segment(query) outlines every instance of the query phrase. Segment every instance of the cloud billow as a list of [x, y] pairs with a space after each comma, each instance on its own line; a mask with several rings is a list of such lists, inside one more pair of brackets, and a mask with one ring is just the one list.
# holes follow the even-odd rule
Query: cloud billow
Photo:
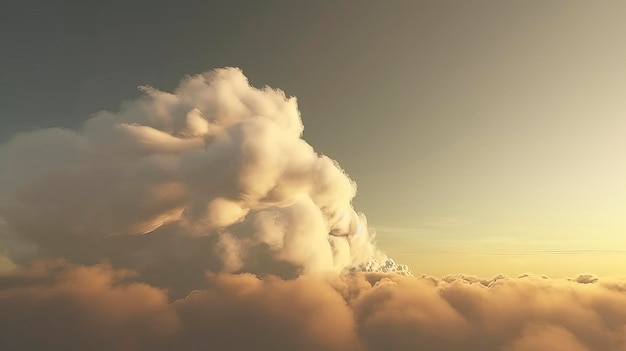
[[[269, 88], [257, 89], [252, 87], [239, 69], [227, 68], [185, 78], [172, 94], [143, 86], [144, 96], [125, 104], [120, 112], [99, 112], [86, 121], [80, 130], [46, 129], [17, 135], [0, 148], [3, 175], [0, 185], [1, 216], [10, 230], [26, 244], [34, 245], [41, 257], [66, 257], [79, 262], [86, 256], [123, 262], [142, 261], [130, 265], [136, 269], [147, 262], [144, 256], [157, 255], [166, 241], [171, 251], [191, 245], [205, 246], [203, 255], [216, 257], [219, 264], [207, 268], [216, 271], [267, 273], [282, 275], [336, 271], [362, 264], [376, 254], [363, 215], [356, 215], [350, 203], [356, 192], [356, 185], [332, 159], [318, 154], [301, 138], [303, 127], [295, 98], [288, 98], [282, 91]], [[133, 246], [135, 241], [142, 241], [141, 255], [116, 249], [112, 242]], [[362, 233], [351, 238], [329, 236], [329, 232], [346, 232], [357, 225]]]

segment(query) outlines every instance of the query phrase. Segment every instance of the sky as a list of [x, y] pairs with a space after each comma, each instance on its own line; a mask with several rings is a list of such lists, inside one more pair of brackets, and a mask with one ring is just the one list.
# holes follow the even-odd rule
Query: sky
[[574, 277], [581, 273], [620, 275], [626, 265], [626, 99], [626, 5], [621, 1], [326, 1], [304, 2], [282, 1], [182, 2], [175, 5], [159, 1], [111, 1], [89, 4], [78, 1], [11, 1], [0, 16], [0, 141], [7, 142], [15, 133], [51, 127], [76, 128], [100, 110], [119, 111], [123, 102], [141, 96], [138, 86], [149, 85], [164, 91], [173, 91], [182, 77], [221, 67], [239, 67], [254, 87], [270, 86], [296, 97], [304, 126], [304, 139], [320, 153], [335, 159], [358, 186], [353, 208], [366, 214], [369, 227], [376, 231], [378, 247], [419, 274], [438, 276], [461, 273], [490, 277], [499, 274], [517, 275], [528, 272], [556, 277]]
[[0, 11], [0, 350], [167, 351], [171, 350], [436, 351], [626, 351], [626, 137], [626, 3], [622, 1], [229, 1], [30, 1], [6, 1]]

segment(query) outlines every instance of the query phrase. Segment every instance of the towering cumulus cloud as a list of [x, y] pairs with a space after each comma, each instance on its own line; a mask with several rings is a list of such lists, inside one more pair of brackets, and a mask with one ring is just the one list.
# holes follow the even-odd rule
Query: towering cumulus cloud
[[66, 257], [73, 261], [91, 263], [95, 260], [110, 259], [116, 264], [145, 271], [160, 270], [165, 261], [168, 267], [191, 264], [197, 268], [216, 271], [266, 273], [287, 277], [310, 273], [334, 272], [368, 263], [376, 254], [364, 217], [356, 214], [351, 205], [357, 187], [334, 161], [318, 154], [301, 138], [303, 127], [295, 98], [287, 98], [283, 92], [269, 88], [254, 89], [239, 69], [222, 69], [184, 79], [172, 94], [144, 86], [145, 97], [127, 103], [119, 113], [100, 112], [88, 120], [80, 130], [48, 129], [17, 135], [0, 149], [3, 174], [0, 186], [1, 213], [5, 224], [24, 245], [31, 245], [39, 257]]
[[118, 113], [98, 112], [78, 130], [48, 129], [19, 134], [0, 147], [0, 263], [12, 269], [0, 274], [0, 350], [319, 350], [626, 350], [626, 281], [601, 279], [588, 275], [561, 281], [526, 276], [514, 279], [503, 277], [485, 280], [463, 276], [443, 278], [413, 277], [405, 266], [397, 265], [377, 250], [365, 218], [351, 207], [357, 188], [334, 160], [318, 154], [302, 138], [303, 127], [295, 99], [269, 87], [254, 89], [239, 69], [227, 68], [185, 78], [172, 94], [144, 86], [144, 97], [126, 103]]

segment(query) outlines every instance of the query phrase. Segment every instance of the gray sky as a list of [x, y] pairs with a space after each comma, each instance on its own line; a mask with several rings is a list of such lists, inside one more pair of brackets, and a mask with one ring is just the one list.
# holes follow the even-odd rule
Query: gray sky
[[29, 1], [5, 1], [0, 12], [0, 139], [5, 140], [16, 132], [51, 126], [75, 127], [98, 109], [118, 109], [122, 101], [139, 95], [136, 86], [148, 84], [164, 90], [172, 89], [183, 76], [222, 66], [239, 66], [255, 86], [270, 85], [298, 98], [305, 126], [305, 139], [320, 152], [335, 158], [360, 186], [355, 205], [379, 231], [381, 246], [424, 273], [437, 274], [461, 271], [488, 275], [494, 265], [513, 274], [549, 266], [549, 274], [572, 274], [587, 270], [609, 275], [624, 255], [608, 250], [626, 250], [626, 94], [626, 3], [622, 1], [178, 1]]

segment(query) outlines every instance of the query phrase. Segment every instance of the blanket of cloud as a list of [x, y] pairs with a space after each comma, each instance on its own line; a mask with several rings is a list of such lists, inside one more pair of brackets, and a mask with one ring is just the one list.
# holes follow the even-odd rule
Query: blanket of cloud
[[274, 88], [253, 88], [239, 69], [227, 68], [185, 78], [171, 94], [144, 86], [144, 97], [126, 102], [119, 112], [97, 112], [79, 130], [45, 129], [19, 134], [0, 147], [0, 264], [13, 268], [0, 273], [0, 350], [403, 350], [626, 350], [626, 280], [607, 280], [588, 275], [565, 281], [529, 276], [512, 279], [502, 276], [487, 280], [468, 276], [418, 277], [377, 250], [365, 217], [351, 207], [357, 186], [332, 159], [318, 154], [302, 138], [303, 126], [295, 99]]
[[262, 279], [250, 274], [208, 273], [205, 278], [205, 287], [175, 301], [169, 301], [166, 290], [134, 281], [133, 272], [113, 269], [109, 264], [85, 266], [50, 260], [30, 265], [0, 276], [0, 349], [5, 350], [191, 350], [342, 350], [552, 351], [557, 350], [579, 351], [590, 350], [601, 351], [626, 350], [626, 280], [596, 280], [591, 284], [587, 277], [571, 280], [552, 280], [544, 277], [496, 278], [488, 281], [460, 276], [441, 279], [384, 273], [360, 273], [329, 279], [306, 275], [288, 281], [274, 276]]

